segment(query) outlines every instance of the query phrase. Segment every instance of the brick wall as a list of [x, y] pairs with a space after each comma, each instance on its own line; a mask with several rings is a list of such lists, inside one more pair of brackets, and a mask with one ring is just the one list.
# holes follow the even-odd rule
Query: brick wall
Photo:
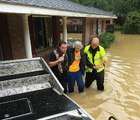
[[[20, 15], [8, 14], [8, 23], [9, 31], [11, 42], [12, 49], [13, 59], [19, 59], [26, 58], [25, 50], [24, 41], [23, 29], [22, 16]], [[48, 49], [50, 50], [46, 50], [39, 52], [36, 53], [32, 56], [35, 57], [41, 57], [45, 59], [47, 61], [48, 61], [50, 53], [50, 51], [51, 53], [53, 49]]]
[[22, 19], [21, 15], [8, 14], [8, 20], [9, 32], [11, 41], [11, 45], [12, 49], [13, 59], [18, 59], [25, 58], [25, 50], [24, 43], [23, 30], [23, 26]]

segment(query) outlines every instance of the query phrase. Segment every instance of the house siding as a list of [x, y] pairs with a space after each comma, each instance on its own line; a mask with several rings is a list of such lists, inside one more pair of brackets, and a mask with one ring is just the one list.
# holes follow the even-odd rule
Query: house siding
[[[12, 59], [19, 59], [26, 58], [25, 48], [24, 43], [23, 23], [22, 19], [22, 15], [12, 14], [7, 14], [7, 20], [9, 35], [10, 41], [11, 43]], [[97, 18], [84, 18], [83, 21], [83, 28], [82, 39], [83, 44], [87, 45], [89, 42], [89, 38], [92, 36], [96, 36], [97, 30]], [[51, 51], [55, 48], [47, 49], [39, 52], [37, 52], [36, 53], [34, 40], [35, 38], [33, 34], [33, 30], [31, 30], [33, 26], [33, 21], [29, 19], [29, 23], [30, 31], [32, 51], [33, 57], [42, 57], [47, 61], [49, 60], [49, 56]], [[53, 35], [54, 43], [55, 47], [57, 46], [60, 39], [60, 28], [59, 17], [53, 17]], [[101, 26], [101, 33], [104, 33], [105, 31], [106, 19], [98, 19], [98, 24], [102, 25]], [[31, 18], [33, 17], [28, 17]]]
[[8, 20], [9, 31], [11, 42], [12, 51], [13, 59], [19, 59], [27, 57], [25, 55], [24, 37], [23, 36], [23, 26], [22, 19], [21, 15], [8, 14], [7, 16]]
[[[98, 33], [98, 35], [107, 32], [105, 31], [106, 27], [106, 19], [102, 19], [92, 18], [85, 18], [83, 24], [84, 27], [83, 32], [83, 39], [85, 43], [86, 46], [89, 42], [89, 39], [92, 35], [92, 37], [97, 36]], [[101, 28], [98, 28], [98, 24], [100, 27]]]
[[83, 34], [84, 38], [82, 39], [85, 39], [85, 44], [86, 46], [89, 42], [90, 35], [91, 36], [97, 35], [96, 34], [96, 20], [98, 19], [93, 18], [95, 19], [91, 18], [93, 19], [89, 18], [85, 18], [85, 20], [84, 25], [85, 23], [84, 27], [85, 25], [84, 30], [84, 34], [83, 32], [84, 36]]
[[[19, 59], [26, 58], [25, 48], [24, 43], [23, 25], [22, 16], [20, 15], [9, 14], [7, 15], [8, 21], [9, 32], [10, 36], [9, 34], [11, 40], [11, 44], [12, 50], [13, 59]], [[47, 61], [48, 61], [49, 55], [52, 50], [53, 49], [48, 49], [50, 50], [46, 50], [38, 52], [36, 53], [34, 50], [33, 57], [42, 57]], [[33, 49], [35, 49], [34, 47]], [[32, 46], [33, 48], [33, 45]]]

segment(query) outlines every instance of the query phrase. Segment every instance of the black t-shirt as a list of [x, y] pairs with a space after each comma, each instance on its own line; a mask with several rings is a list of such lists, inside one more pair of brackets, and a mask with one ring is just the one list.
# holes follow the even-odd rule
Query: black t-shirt
[[[49, 60], [50, 62], [58, 60], [56, 58], [56, 56], [53, 51], [50, 55]], [[58, 65], [54, 65], [56, 66], [51, 67], [51, 69], [55, 75], [58, 73]]]
[[[61, 61], [63, 72], [66, 72], [67, 70], [68, 58], [67, 54], [65, 54], [64, 59], [64, 60], [62, 63]], [[52, 70], [56, 76], [60, 73], [58, 69], [58, 65], [54, 65], [56, 66], [51, 67]], [[52, 61], [56, 61], [57, 60], [56, 56], [54, 52], [53, 51], [50, 55], [49, 61], [52, 62]], [[58, 47], [57, 49], [56, 49], [60, 57], [63, 55], [63, 51], [62, 53]]]

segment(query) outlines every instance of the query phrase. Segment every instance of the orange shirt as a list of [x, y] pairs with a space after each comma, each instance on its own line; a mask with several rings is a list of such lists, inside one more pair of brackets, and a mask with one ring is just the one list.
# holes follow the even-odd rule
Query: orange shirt
[[75, 72], [79, 71], [80, 68], [79, 65], [81, 57], [80, 55], [80, 51], [78, 52], [73, 53], [75, 54], [75, 59], [69, 68], [70, 73], [71, 72]]

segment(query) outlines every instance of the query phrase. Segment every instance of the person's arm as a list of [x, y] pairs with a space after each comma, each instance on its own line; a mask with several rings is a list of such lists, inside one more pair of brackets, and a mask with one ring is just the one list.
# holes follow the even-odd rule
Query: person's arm
[[101, 65], [105, 65], [107, 61], [107, 58], [106, 53], [104, 48], [101, 49], [103, 49], [101, 55], [102, 60]]
[[90, 68], [93, 68], [93, 65], [89, 62], [87, 54], [87, 49], [85, 49], [89, 46], [87, 46], [85, 47], [83, 53], [84, 51], [85, 61], [85, 65]]
[[99, 64], [92, 67], [97, 70], [101, 67], [105, 65], [106, 61], [104, 60]]
[[50, 55], [50, 59], [48, 63], [49, 67], [52, 67], [56, 65], [60, 62], [64, 61], [64, 56], [62, 56], [58, 59], [56, 59], [56, 57], [54, 53], [53, 53]]
[[93, 66], [89, 61], [87, 57], [87, 54], [85, 55], [86, 59], [86, 66], [90, 68], [93, 68]]
[[100, 67], [105, 66], [106, 62], [107, 62], [107, 58], [106, 53], [103, 47], [102, 49], [102, 53], [100, 53], [101, 57], [101, 63], [93, 67], [95, 68], [93, 69], [97, 69], [97, 71]]
[[59, 60], [55, 60], [57, 61], [53, 61], [48, 63], [50, 68], [51, 67], [52, 67], [58, 64], [59, 62]]

